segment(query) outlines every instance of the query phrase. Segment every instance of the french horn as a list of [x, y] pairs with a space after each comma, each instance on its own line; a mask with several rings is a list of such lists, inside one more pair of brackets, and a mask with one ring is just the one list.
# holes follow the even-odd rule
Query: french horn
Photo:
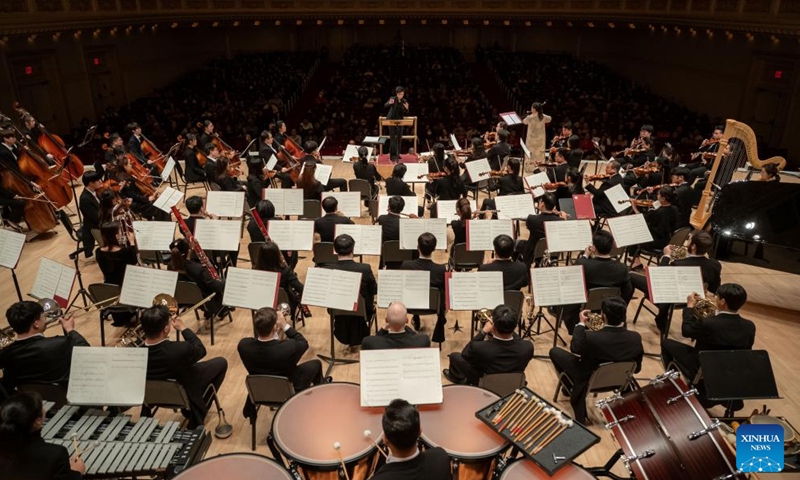
[[588, 312], [586, 316], [585, 324], [588, 329], [592, 331], [598, 331], [602, 329], [605, 325], [605, 321], [604, 321], [601, 313]]
[[476, 320], [482, 325], [488, 322], [492, 322], [492, 310], [485, 308], [476, 311]]
[[712, 316], [717, 313], [717, 306], [715, 302], [707, 298], [701, 298], [696, 301], [694, 306], [692, 310], [693, 314], [698, 320], [702, 320]]
[[688, 250], [686, 246], [682, 245], [670, 245], [671, 251], [671, 258], [674, 260], [682, 260], [686, 258], [688, 254]]

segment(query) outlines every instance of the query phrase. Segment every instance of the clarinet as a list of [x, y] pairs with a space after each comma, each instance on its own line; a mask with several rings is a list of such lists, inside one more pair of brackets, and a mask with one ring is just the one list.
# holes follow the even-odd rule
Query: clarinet
[[176, 206], [171, 207], [172, 212], [176, 217], [181, 231], [200, 261], [207, 270], [214, 280], [219, 280], [219, 275], [216, 269], [208, 258], [200, 245], [191, 232]]
[[271, 241], [266, 227], [259, 215], [256, 211], [256, 208], [252, 208], [250, 211], [255, 222], [259, 228], [266, 241]]

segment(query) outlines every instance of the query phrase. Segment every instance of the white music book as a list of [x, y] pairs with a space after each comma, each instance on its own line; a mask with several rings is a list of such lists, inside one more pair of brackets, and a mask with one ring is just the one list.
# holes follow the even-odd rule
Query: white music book
[[505, 112], [500, 114], [501, 118], [505, 121], [508, 126], [510, 126], [522, 123], [522, 120], [516, 112]]
[[277, 244], [282, 251], [309, 251], [313, 249], [314, 222], [301, 220], [277, 221], [269, 220], [266, 225], [270, 239]]
[[483, 308], [492, 309], [499, 305], [504, 303], [503, 280], [502, 272], [454, 272], [445, 274], [446, 286], [447, 309], [453, 311], [468, 311], [479, 310]]
[[514, 238], [514, 230], [512, 220], [500, 219], [493, 220], [489, 219], [484, 219], [480, 220], [467, 220], [467, 251], [490, 251], [494, 249], [493, 242], [496, 237], [504, 234]]
[[616, 245], [618, 247], [623, 247], [645, 243], [652, 242], [653, 238], [645, 220], [644, 215], [639, 214], [614, 217], [609, 217], [607, 220]]
[[[361, 196], [360, 192], [323, 192], [321, 199], [323, 200], [328, 197], [333, 197], [337, 199], [338, 203], [338, 210], [348, 217], [353, 217], [357, 218], [361, 216]], [[324, 211], [320, 213], [324, 216]]]
[[362, 273], [323, 268], [311, 267], [307, 269], [306, 280], [303, 292], [301, 304], [350, 311], [358, 311], [358, 298]]
[[224, 294], [222, 301], [224, 305], [254, 310], [264, 307], [270, 307], [275, 308], [280, 284], [280, 272], [275, 272], [229, 267], [226, 274]]
[[[460, 220], [455, 207], [457, 200], [439, 200], [435, 203], [436, 207], [437, 218], [442, 219], [446, 219], [446, 223], [449, 224], [453, 221]], [[477, 203], [475, 199], [469, 199], [471, 209], [473, 212], [477, 210]]]
[[272, 171], [276, 169], [277, 162], [278, 160], [277, 156], [273, 153], [269, 151], [269, 157], [267, 161], [265, 163], [265, 167], [268, 171]]
[[450, 133], [449, 137], [453, 146], [454, 150], [460, 150], [462, 149], [454, 134]]
[[538, 306], [553, 306], [586, 303], [587, 297], [583, 269], [583, 265], [572, 266], [540, 268], [534, 268], [530, 269], [534, 303]]
[[648, 266], [645, 273], [647, 278], [650, 301], [655, 304], [664, 304], [685, 303], [689, 294], [696, 293], [704, 297], [704, 285], [701, 270], [699, 266], [680, 267], [676, 266]]
[[167, 213], [171, 214], [172, 212], [171, 208], [179, 203], [184, 196], [183, 192], [180, 191], [168, 186], [158, 197], [155, 201], [153, 205], [157, 208]]
[[218, 220], [198, 219], [196, 222], [194, 236], [204, 250], [239, 251], [239, 242], [241, 234], [242, 224], [241, 220]]
[[[362, 145], [358, 145], [348, 144], [345, 149], [342, 159], [343, 162], [350, 163], [352, 162], [351, 158], [358, 158], [359, 154], [358, 155], [358, 150]], [[373, 155], [374, 151], [374, 147], [364, 145], [369, 151], [369, 156]]]
[[206, 200], [206, 212], [222, 217], [228, 217], [237, 218], [242, 217], [243, 213], [245, 197], [245, 192], [237, 192], [209, 191]]
[[533, 197], [528, 194], [518, 194], [514, 195], [507, 195], [494, 197], [498, 218], [501, 219], [526, 220], [529, 215], [536, 215], [536, 210]]
[[20, 258], [22, 250], [25, 244], [26, 238], [25, 234], [3, 229], [0, 229], [0, 267], [12, 269], [16, 268]]
[[176, 223], [169, 221], [133, 221], [133, 227], [138, 249], [141, 251], [168, 251], [170, 245], [174, 239]]
[[[416, 196], [402, 196], [405, 203], [402, 212], [407, 215], [418, 215], [418, 201]], [[389, 199], [393, 196], [383, 195], [379, 195], [378, 200], [378, 206], [377, 215], [380, 216], [388, 213]]]
[[427, 162], [423, 162], [421, 163], [405, 163], [407, 170], [402, 179], [406, 183], [427, 183], [428, 181], [429, 166]]
[[345, 234], [349, 235], [355, 240], [354, 255], [381, 255], [382, 245], [382, 228], [380, 225], [336, 224], [334, 239], [340, 235]]
[[[317, 163], [314, 173], [314, 178], [322, 184], [322, 185], [327, 186], [329, 180], [332, 172], [332, 166], [321, 163]], [[300, 175], [304, 173], [305, 163], [301, 168]]]
[[530, 159], [531, 157], [531, 153], [526, 144], [523, 140], [522, 142], [521, 140], [520, 145], [524, 153], [524, 158]]
[[395, 399], [401, 398], [414, 405], [443, 403], [440, 356], [437, 349], [425, 348], [414, 348], [412, 349], [363, 350], [360, 353], [360, 391], [362, 407], [376, 407], [387, 406]]
[[426, 271], [404, 270], [394, 270], [380, 269], [378, 273], [378, 283], [377, 302], [379, 308], [388, 308], [391, 301], [401, 301], [408, 309], [428, 309], [430, 297], [430, 272]]
[[427, 219], [423, 218], [412, 219], [408, 218], [401, 218], [399, 222], [400, 234], [400, 248], [404, 250], [417, 250], [418, 236], [427, 232], [432, 234], [436, 237], [437, 243], [436, 250], [446, 250], [447, 246], [447, 220], [442, 218]]
[[288, 189], [264, 188], [262, 194], [262, 198], [270, 201], [275, 208], [275, 215], [280, 216], [303, 215], [304, 211], [304, 198], [302, 189]]
[[169, 156], [165, 165], [160, 175], [162, 182], [167, 182], [175, 166], [175, 161], [173, 157]]
[[617, 213], [620, 213], [631, 207], [629, 202], [630, 198], [620, 183], [604, 191], [607, 198]]
[[119, 348], [87, 347], [81, 346], [72, 349], [67, 397], [68, 402], [73, 405], [102, 406], [100, 405], [123, 406], [141, 405], [144, 401], [148, 356], [147, 348]]
[[35, 299], [50, 298], [55, 299], [62, 308], [67, 308], [76, 276], [76, 271], [73, 267], [64, 265], [47, 258], [42, 258], [39, 267], [31, 294]]
[[467, 162], [464, 164], [471, 182], [474, 183], [487, 180], [490, 178], [491, 167], [487, 158], [482, 158]]
[[174, 296], [178, 278], [178, 272], [130, 265], [129, 264], [126, 268], [119, 300], [119, 304], [144, 308], [148, 308], [152, 306], [152, 302], [155, 297], [160, 294], [166, 294]]
[[543, 195], [547, 192], [541, 185], [548, 183], [552, 183], [546, 172], [539, 172], [528, 176], [524, 178], [524, 180], [529, 191], [532, 190], [534, 197], [538, 197]]
[[381, 143], [381, 139], [383, 138], [387, 138], [389, 137], [371, 136], [365, 136], [365, 137], [362, 141], [362, 143], [371, 144], [376, 144]]
[[545, 222], [544, 225], [549, 253], [579, 251], [584, 251], [586, 247], [592, 243], [592, 234], [590, 220], [569, 220], [565, 221]]

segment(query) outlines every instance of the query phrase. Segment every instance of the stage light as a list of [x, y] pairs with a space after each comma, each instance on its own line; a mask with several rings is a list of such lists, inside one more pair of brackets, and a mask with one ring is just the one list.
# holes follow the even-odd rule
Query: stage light
[[303, 24], [303, 20], [299, 19], [297, 20], [296, 21], [296, 25], [299, 26]]
[[628, 26], [631, 29], [635, 29], [636, 27], [637, 26], [633, 23], [629, 23]]
[[261, 23], [260, 20], [255, 20], [253, 24], [253, 25], [257, 27], [260, 26]]
[[275, 26], [280, 26], [281, 24], [281, 20], [275, 20]]
[[364, 25], [365, 21], [363, 19], [359, 19], [358, 21], [358, 25]]
[[73, 35], [75, 39], [79, 39], [81, 37], [82, 33], [82, 31], [81, 30], [77, 30]]
[[549, 21], [545, 22], [545, 25], [548, 27], [552, 27], [552, 21]]
[[427, 20], [425, 19], [421, 19], [420, 23], [422, 24], [420, 25], [427, 25]]
[[708, 37], [709, 38], [713, 38], [714, 36], [714, 31], [710, 29], [706, 29], [706, 34]]
[[385, 20], [383, 19], [379, 19], [379, 25], [383, 25], [385, 24]]
[[566, 26], [571, 27], [573, 27], [573, 23], [571, 21], [567, 21], [569, 22], [566, 22]]
[[615, 28], [615, 24], [612, 22], [610, 22], [607, 24], [609, 28]]
[[524, 22], [525, 26], [529, 27], [532, 26], [532, 22], [530, 21], [526, 21]]
[[218, 27], [219, 25], [219, 21], [215, 21], [212, 23], [212, 27]]
[[177, 28], [179, 24], [177, 23], [179, 22], [174, 22], [171, 24], [171, 28]]
[[468, 19], [464, 19], [462, 23], [463, 23], [463, 25], [467, 26], [469, 25], [469, 21]]
[[510, 25], [510, 21], [508, 20], [504, 20], [503, 22], [504, 26], [508, 26]]
[[117, 27], [113, 27], [110, 31], [111, 36], [115, 36], [118, 30], [118, 28]]
[[595, 26], [593, 22], [588, 22], [587, 25], [589, 28], [593, 28]]
[[232, 25], [235, 27], [238, 27], [240, 23], [238, 20], [236, 21], [234, 21]]
[[199, 22], [193, 22], [191, 25], [192, 28], [197, 28], [199, 26]]
[[58, 41], [61, 35], [61, 32], [58, 32], [54, 33], [52, 38], [53, 38], [54, 41]]
[[689, 32], [692, 37], [695, 37], [697, 33], [695, 29], [690, 27]]
[[[37, 35], [35, 34], [31, 34], [27, 39], [28, 42], [31, 43], [35, 42]], [[29, 72], [28, 74], [30, 74]]]
[[339, 19], [338, 21], [337, 19], [337, 24], [341, 26], [342, 25], [344, 24], [344, 20], [343, 19]]
[[483, 22], [482, 22], [484, 26], [488, 26], [490, 22], [488, 21], [490, 20], [483, 20]]
[[319, 26], [323, 25], [323, 21], [320, 19], [316, 21], [316, 25]]
[[752, 33], [748, 32], [745, 34], [746, 39], [750, 42], [754, 41], [754, 36]]
[[441, 24], [443, 25], [447, 25], [448, 21], [447, 19], [442, 19]]
[[401, 19], [400, 22], [401, 25], [406, 25], [407, 22], [406, 19]]
[[774, 35], [772, 35], [771, 34], [770, 39], [774, 45], [780, 43], [780, 38]]

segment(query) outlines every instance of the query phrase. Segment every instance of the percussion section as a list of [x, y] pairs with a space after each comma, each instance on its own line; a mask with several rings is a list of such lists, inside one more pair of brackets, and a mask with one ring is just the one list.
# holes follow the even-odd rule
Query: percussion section
[[217, 456], [202, 461], [192, 466], [175, 476], [172, 480], [297, 480], [285, 468], [273, 460], [260, 455], [248, 453], [236, 453]]

